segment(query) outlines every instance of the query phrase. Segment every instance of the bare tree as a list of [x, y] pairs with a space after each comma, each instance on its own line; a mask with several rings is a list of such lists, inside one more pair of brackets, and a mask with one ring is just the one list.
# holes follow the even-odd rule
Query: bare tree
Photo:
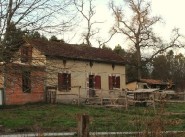
[[95, 23], [98, 23], [96, 22], [92, 22], [92, 19], [95, 14], [95, 12], [94, 8], [95, 8], [92, 3], [94, 1], [92, 0], [88, 0], [88, 6], [87, 15], [86, 12], [85, 5], [86, 5], [84, 0], [74, 0], [74, 3], [76, 8], [79, 13], [80, 11], [80, 13], [87, 22], [87, 29], [85, 33], [84, 32], [83, 36], [85, 40], [87, 45], [90, 46], [91, 46], [91, 42], [90, 41], [91, 37], [97, 33], [99, 32], [97, 31], [93, 31], [92, 28]]
[[[13, 22], [17, 27], [17, 25], [22, 28], [32, 29], [36, 30], [52, 28], [60, 27], [63, 28], [64, 26], [68, 26], [69, 20], [65, 20], [65, 15], [69, 15], [68, 12], [70, 12], [66, 9], [68, 9], [71, 2], [70, 0], [62, 0], [64, 1], [56, 0], [10, 0], [6, 1], [1, 0], [1, 10], [1, 15], [2, 13], [1, 19], [3, 26], [1, 27], [7, 29], [10, 23]], [[58, 20], [59, 15], [61, 19], [62, 20]]]
[[95, 7], [93, 4], [94, 0], [86, 0], [88, 1], [82, 0], [74, 0], [74, 3], [77, 10], [82, 16], [85, 20], [87, 22], [87, 26], [84, 33], [83, 32], [83, 37], [86, 42], [86, 43], [88, 46], [92, 46], [91, 39], [92, 41], [92, 37], [98, 33], [99, 33], [99, 29], [98, 28], [94, 28], [95, 24], [102, 23], [104, 22], [94, 20], [95, 14], [96, 14]]
[[[0, 37], [1, 39], [5, 38], [9, 30], [11, 23], [13, 22], [15, 26], [22, 29], [33, 30], [40, 30], [48, 32], [53, 32], [57, 27], [57, 31], [61, 31], [65, 29], [65, 27], [69, 26], [70, 19], [64, 16], [68, 13], [67, 9], [71, 2], [70, 0], [61, 0], [63, 1], [57, 0], [0, 0]], [[59, 20], [59, 16], [60, 18], [62, 20]]]
[[112, 10], [115, 17], [115, 22], [116, 22], [112, 30], [118, 32], [116, 33], [121, 33], [125, 35], [127, 39], [134, 48], [136, 52], [137, 58], [137, 65], [136, 63], [137, 69], [137, 77], [139, 80], [142, 76], [141, 72], [143, 56], [144, 55], [143, 53], [147, 51], [151, 56], [146, 61], [150, 60], [158, 54], [170, 48], [177, 47], [182, 47], [182, 45], [179, 40], [181, 36], [179, 33], [178, 29], [173, 30], [174, 34], [171, 39], [171, 42], [167, 44], [163, 44], [163, 42], [160, 37], [156, 36], [156, 35], [153, 30], [153, 27], [159, 22], [161, 22], [161, 17], [155, 16], [151, 16], [151, 3], [144, 0], [124, 0], [125, 3], [128, 4], [129, 10], [132, 12], [129, 12], [130, 16], [131, 16], [129, 19], [126, 17], [127, 13], [123, 11], [122, 7], [120, 6], [116, 6], [113, 1], [109, 4]]
[[18, 0], [0, 0], [0, 57], [1, 61], [5, 61], [6, 56], [11, 56], [12, 54], [8, 52], [14, 47], [16, 47], [20, 45], [21, 44], [19, 40], [21, 36], [17, 37], [18, 34], [27, 32], [34, 31], [38, 31], [44, 33], [46, 36], [46, 33], [55, 33], [55, 34], [63, 32], [72, 25], [74, 17], [75, 17], [73, 13], [74, 9], [70, 8], [70, 6], [74, 6], [71, 0]]

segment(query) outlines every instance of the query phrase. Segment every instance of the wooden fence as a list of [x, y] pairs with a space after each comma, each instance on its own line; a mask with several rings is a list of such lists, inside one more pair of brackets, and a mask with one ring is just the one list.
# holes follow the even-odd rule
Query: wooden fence
[[[146, 105], [144, 106], [149, 105], [153, 106], [153, 107], [155, 111], [155, 104], [162, 101], [168, 103], [185, 103], [185, 94], [184, 92], [178, 93], [165, 93], [156, 91], [152, 92], [142, 91], [139, 92], [135, 91], [128, 91], [121, 89], [108, 90], [100, 89], [83, 88], [80, 86], [74, 86], [70, 88], [77, 88], [78, 90], [79, 91], [74, 94], [74, 93], [67, 92], [69, 93], [56, 93], [56, 87], [47, 87], [47, 96], [46, 98], [47, 102], [52, 103], [56, 103], [57, 101], [56, 97], [59, 96], [75, 96], [75, 99], [71, 98], [71, 103], [81, 105], [79, 104], [94, 105], [98, 105], [108, 107], [122, 107], [126, 109], [131, 105], [135, 105], [139, 104]], [[94, 90], [95, 91], [95, 95], [93, 96], [82, 96], [82, 89], [86, 91], [90, 90]]]

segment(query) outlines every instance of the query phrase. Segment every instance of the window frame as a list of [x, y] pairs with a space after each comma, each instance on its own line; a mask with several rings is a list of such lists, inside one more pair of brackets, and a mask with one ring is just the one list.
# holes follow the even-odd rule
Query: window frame
[[32, 48], [27, 46], [23, 46], [21, 49], [21, 63], [27, 63], [31, 62], [32, 52]]
[[[101, 89], [101, 76], [99, 75], [89, 75], [89, 88], [92, 87], [90, 88], [97, 89]], [[90, 86], [90, 85], [90, 79], [92, 80], [92, 84], [91, 82], [92, 86]]]
[[31, 72], [29, 71], [23, 71], [22, 74], [22, 91], [25, 93], [31, 93]]
[[69, 73], [58, 73], [58, 90], [61, 91], [66, 91], [64, 92], [69, 91], [71, 90], [71, 74]]
[[118, 89], [120, 89], [120, 82], [121, 84], [120, 76], [118, 75], [109, 75], [108, 78], [109, 86], [109, 90]]

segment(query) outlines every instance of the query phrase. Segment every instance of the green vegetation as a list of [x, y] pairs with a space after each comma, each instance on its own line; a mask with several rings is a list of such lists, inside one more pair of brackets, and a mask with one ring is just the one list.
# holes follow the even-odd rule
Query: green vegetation
[[185, 104], [174, 104], [166, 105], [161, 109], [159, 105], [155, 115], [152, 107], [130, 107], [127, 111], [123, 108], [97, 108], [85, 106], [80, 106], [80, 107], [72, 105], [56, 104], [28, 104], [30, 105], [16, 106], [11, 106], [1, 107], [0, 119], [0, 123], [4, 128], [5, 131], [19, 132], [24, 131], [60, 131], [76, 131], [77, 122], [76, 118], [78, 114], [88, 114], [90, 117], [90, 131], [141, 131], [145, 130], [150, 131], [156, 130], [156, 127], [162, 131], [169, 130], [179, 130], [179, 131], [184, 129], [185, 121]]

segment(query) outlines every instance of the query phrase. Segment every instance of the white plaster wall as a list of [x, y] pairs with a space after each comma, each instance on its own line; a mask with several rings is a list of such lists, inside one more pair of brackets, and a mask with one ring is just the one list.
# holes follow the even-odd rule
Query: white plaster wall
[[[87, 85], [88, 79], [89, 74], [100, 75], [101, 77], [101, 87], [103, 92], [102, 92], [104, 96], [108, 96], [109, 94], [109, 89], [108, 76], [111, 74], [119, 75], [120, 77], [120, 89], [126, 88], [125, 83], [125, 67], [120, 65], [115, 65], [114, 69], [112, 68], [112, 64], [100, 63], [94, 62], [92, 67], [90, 67], [90, 65], [89, 61], [81, 61], [71, 60], [67, 60], [65, 66], [62, 59], [47, 59], [46, 67], [47, 75], [46, 86], [57, 86], [58, 82], [58, 73], [62, 72], [60, 73], [66, 72], [71, 73], [71, 86], [81, 86], [80, 93], [81, 97], [88, 97]], [[73, 88], [68, 92], [65, 91], [63, 92], [57, 90], [57, 100], [59, 100], [63, 102], [68, 101], [73, 99], [77, 99], [77, 96], [68, 94], [78, 94], [78, 88]], [[63, 94], [67, 94], [68, 95], [63, 95]]]

